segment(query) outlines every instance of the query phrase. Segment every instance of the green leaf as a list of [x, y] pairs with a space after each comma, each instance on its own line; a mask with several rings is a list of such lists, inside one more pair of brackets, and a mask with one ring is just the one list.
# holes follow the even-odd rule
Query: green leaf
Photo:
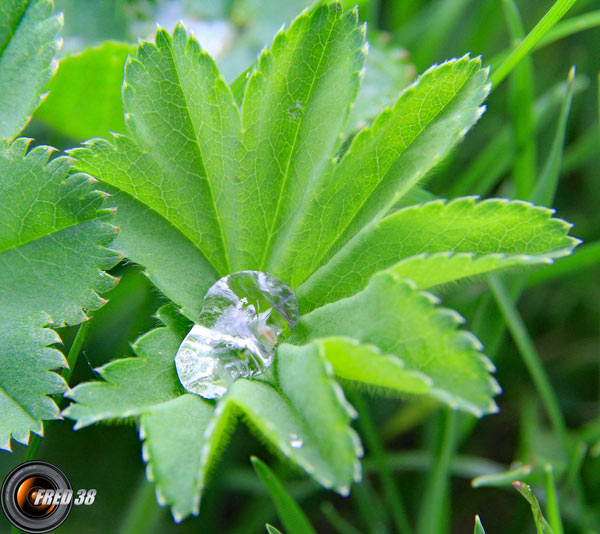
[[167, 328], [159, 328], [149, 332], [138, 339], [133, 347], [137, 357], [115, 360], [95, 370], [104, 381], [95, 381], [78, 385], [65, 395], [76, 401], [63, 411], [63, 415], [76, 420], [75, 430], [100, 421], [137, 416], [172, 400], [185, 393], [178, 379], [174, 363], [174, 357], [184, 337]]
[[310, 191], [299, 205], [298, 216], [285, 224], [286, 239], [277, 243], [276, 255], [267, 264], [267, 270], [297, 286], [304, 281], [367, 223], [382, 216], [436, 164], [466, 133], [485, 110], [481, 105], [489, 90], [487, 82], [487, 70], [482, 70], [480, 60], [465, 57], [431, 68], [401, 94], [392, 109], [384, 110], [371, 126], [362, 130], [354, 139], [350, 147], [341, 160], [331, 167], [317, 191]]
[[301, 467], [325, 487], [334, 488], [345, 496], [352, 481], [360, 477], [360, 466], [357, 459], [362, 453], [358, 437], [349, 425], [351, 410], [340, 388], [330, 375], [317, 344], [304, 347], [281, 345], [278, 361], [279, 384], [277, 388], [267, 382], [255, 380], [237, 380], [214, 408], [213, 404], [183, 391], [176, 373], [174, 357], [185, 333], [181, 329], [182, 319], [170, 305], [159, 309], [159, 317], [170, 326], [156, 329], [142, 336], [133, 346], [138, 357], [116, 360], [96, 370], [105, 382], [91, 382], [77, 385], [67, 395], [76, 402], [63, 411], [64, 415], [76, 421], [75, 430], [100, 421], [140, 417], [140, 435], [144, 442], [144, 458], [148, 465], [147, 472], [149, 480], [155, 481], [157, 497], [160, 503], [170, 505], [176, 522], [189, 515], [198, 513], [201, 493], [212, 467], [217, 461], [227, 441], [232, 426], [240, 415], [257, 434], [291, 461]]
[[414, 280], [420, 288], [428, 288], [463, 278], [517, 265], [531, 265], [551, 263], [554, 258], [569, 254], [579, 241], [567, 235], [571, 225], [560, 219], [552, 218], [553, 210], [534, 206], [526, 202], [491, 199], [478, 202], [475, 197], [465, 197], [448, 202], [439, 200], [403, 209], [365, 228], [324, 266], [296, 291], [303, 311], [309, 311], [319, 306], [353, 294], [364, 287], [373, 273], [387, 268], [402, 277]]
[[135, 57], [127, 61], [123, 93], [128, 136], [115, 135], [111, 140], [91, 140], [85, 148], [72, 151], [79, 168], [99, 177], [118, 209], [116, 222], [123, 229], [114, 248], [147, 268], [151, 280], [193, 319], [198, 315], [202, 295], [219, 276], [240, 269], [257, 268], [275, 236], [306, 185], [313, 187], [335, 150], [348, 108], [358, 89], [358, 73], [363, 63], [363, 31], [356, 24], [356, 12], [342, 13], [338, 3], [317, 6], [299, 16], [286, 31], [279, 32], [271, 50], [265, 50], [247, 82], [241, 114], [237, 109], [230, 90], [224, 83], [210, 57], [178, 25], [172, 38], [162, 30], [157, 31], [156, 45], [142, 41]]
[[[154, 282], [192, 317], [197, 315], [202, 296], [218, 275], [231, 271], [226, 242], [236, 218], [232, 188], [241, 146], [240, 120], [231, 92], [220, 76], [212, 58], [178, 25], [172, 37], [160, 28], [156, 33], [156, 44], [143, 41], [138, 45], [136, 57], [127, 60], [123, 89], [123, 99], [129, 136], [115, 135], [111, 141], [97, 139], [89, 142], [86, 148], [74, 150], [72, 154], [78, 161], [78, 166], [100, 178], [118, 207], [117, 223], [124, 228], [116, 247], [131, 259], [147, 267]], [[230, 234], [232, 244], [237, 238]]]
[[530, 505], [536, 527], [537, 534], [554, 534], [554, 532], [543, 515], [538, 500], [530, 486], [522, 482], [517, 481], [513, 483], [514, 488], [527, 500]]
[[429, 377], [418, 371], [407, 369], [402, 359], [392, 354], [383, 354], [377, 346], [364, 344], [350, 338], [333, 337], [319, 340], [325, 357], [333, 367], [336, 376], [350, 382], [367, 384], [401, 392], [419, 394], [427, 393], [433, 383]]
[[361, 84], [359, 92], [350, 112], [346, 132], [350, 134], [369, 123], [386, 107], [393, 105], [402, 89], [415, 79], [416, 73], [415, 67], [410, 61], [410, 56], [407, 51], [386, 43], [386, 37], [380, 33], [376, 33], [370, 29], [368, 33], [368, 53], [365, 64], [365, 74]]
[[486, 534], [480, 519], [478, 515], [475, 518], [475, 523], [474, 534]]
[[[84, 166], [99, 164], [98, 172], [104, 181], [125, 192], [157, 212], [194, 243], [200, 243], [207, 258], [222, 271], [228, 270], [228, 259], [224, 244], [224, 231], [221, 220], [231, 216], [230, 207], [225, 196], [223, 176], [230, 176], [231, 165], [235, 162], [239, 143], [239, 119], [230, 90], [220, 76], [212, 58], [200, 48], [196, 40], [188, 36], [182, 25], [178, 25], [172, 37], [162, 29], [157, 30], [156, 44], [144, 41], [139, 43], [135, 58], [129, 58], [126, 64], [123, 92], [126, 123], [131, 137], [116, 137], [112, 144], [106, 141], [91, 142], [88, 149], [74, 152]], [[166, 190], [173, 186], [172, 193], [163, 199], [158, 193], [161, 189]], [[136, 187], [144, 178], [149, 182], [145, 189]], [[126, 179], [118, 174], [119, 169], [126, 174], [138, 179]], [[186, 197], [177, 194], [186, 191]]]
[[42, 436], [43, 429], [41, 421], [59, 418], [58, 408], [49, 395], [60, 393], [67, 387], [65, 380], [50, 370], [67, 366], [64, 357], [53, 345], [60, 342], [58, 335], [49, 328], [78, 323], [87, 319], [86, 311], [96, 309], [105, 302], [98, 294], [112, 287], [115, 280], [101, 270], [113, 267], [118, 260], [117, 254], [105, 248], [115, 236], [115, 228], [105, 222], [112, 212], [100, 209], [103, 197], [100, 192], [92, 190], [94, 180], [83, 174], [69, 174], [70, 164], [66, 158], [56, 158], [48, 162], [52, 149], [40, 146], [27, 153], [28, 139], [18, 139], [10, 144], [7, 140], [0, 141], [0, 303], [0, 405], [3, 415], [0, 421], [0, 448], [10, 449], [10, 437], [22, 443], [28, 444], [30, 430]]
[[[377, 346], [382, 353], [393, 355], [403, 361], [398, 367], [398, 372], [417, 371], [427, 376], [433, 382], [427, 393], [452, 407], [465, 410], [479, 416], [497, 411], [493, 396], [501, 390], [489, 373], [494, 367], [489, 360], [480, 353], [481, 345], [473, 335], [464, 331], [456, 330], [457, 324], [464, 320], [453, 310], [435, 308], [436, 299], [432, 295], [415, 290], [411, 283], [402, 280], [389, 271], [375, 275], [365, 289], [355, 295], [321, 307], [302, 317], [291, 338], [292, 342], [299, 343], [323, 337], [336, 336], [347, 336], [363, 344]], [[391, 381], [388, 376], [373, 384], [383, 386]]]
[[[174, 356], [184, 336], [169, 328], [160, 327], [146, 334], [136, 341], [133, 348], [138, 357], [117, 360], [95, 370], [105, 381], [79, 384], [66, 395], [76, 401], [63, 411], [63, 415], [75, 420], [77, 429], [102, 421], [140, 416], [140, 438], [144, 440], [143, 457], [147, 465], [147, 478], [156, 484], [155, 490], [159, 504], [171, 506], [173, 517], [178, 522], [191, 513], [197, 514], [199, 509], [202, 474], [201, 461], [204, 436], [214, 413], [214, 406], [197, 396], [185, 393], [178, 380], [174, 363]], [[162, 308], [159, 313], [162, 318], [171, 317], [169, 308]]]
[[[283, 387], [281, 393], [271, 385], [261, 381], [240, 379], [234, 382], [217, 406], [213, 423], [207, 431], [207, 440], [203, 457], [203, 468], [208, 471], [214, 463], [227, 438], [230, 428], [238, 416], [242, 416], [251, 429], [291, 461], [302, 468], [324, 487], [333, 489], [346, 496], [353, 478], [359, 470], [357, 466], [358, 442], [347, 425], [340, 423], [343, 419], [330, 399], [328, 403], [330, 413], [325, 416], [336, 420], [337, 424], [332, 429], [320, 427], [322, 417], [305, 404], [312, 394], [324, 399], [333, 392], [330, 379], [326, 374], [313, 384], [299, 376], [298, 381], [308, 394], [299, 406], [295, 406]], [[341, 445], [340, 458], [336, 458], [336, 450], [326, 448], [332, 441]], [[344, 402], [342, 394], [336, 402]]]
[[358, 458], [364, 455], [358, 434], [350, 427], [350, 419], [357, 417], [355, 410], [347, 401], [340, 386], [333, 377], [333, 371], [325, 359], [325, 349], [319, 342], [301, 347], [285, 344], [279, 347], [277, 353], [277, 374], [280, 388], [298, 412], [319, 445], [322, 453], [334, 472], [334, 483], [341, 494], [347, 494], [352, 480], [360, 482], [361, 472]]
[[147, 464], [146, 472], [147, 480], [155, 482], [155, 491], [159, 504], [171, 506], [172, 515], [177, 523], [192, 512], [198, 515], [200, 502], [201, 447], [204, 440], [204, 434], [214, 414], [214, 407], [199, 396], [186, 394], [151, 408], [142, 415], [140, 425], [140, 438], [145, 440], [142, 450], [144, 460]]
[[255, 471], [269, 492], [278, 514], [284, 526], [290, 534], [315, 534], [315, 530], [302, 510], [269, 467], [265, 463], [253, 456], [251, 460]]
[[126, 57], [135, 49], [132, 45], [114, 42], [106, 42], [100, 45], [66, 57], [60, 61], [59, 69], [49, 86], [49, 96], [36, 111], [35, 116], [51, 126], [56, 130], [80, 142], [93, 137], [108, 135], [109, 131], [116, 132], [125, 132], [121, 99], [121, 85]]
[[63, 23], [62, 15], [52, 15], [52, 0], [34, 0], [30, 2], [22, 0], [7, 0], [0, 3], [0, 138], [13, 138], [27, 125], [31, 115], [43, 99], [40, 95], [50, 80], [57, 67], [53, 59], [62, 43], [59, 33]]
[[233, 264], [233, 270], [253, 268], [281, 274], [273, 260], [289, 237], [288, 230], [306, 209], [303, 199], [310, 197], [321, 187], [325, 169], [330, 166], [332, 156], [340, 142], [339, 138], [345, 124], [350, 107], [358, 92], [360, 72], [364, 62], [364, 26], [357, 26], [357, 10], [343, 13], [339, 1], [328, 4], [321, 3], [299, 15], [289, 27], [276, 35], [271, 49], [265, 49], [247, 83], [242, 108], [245, 144], [247, 151], [243, 166], [238, 212], [240, 225], [243, 229], [235, 246], [243, 252]]
[[282, 534], [280, 531], [271, 525], [269, 524], [265, 524], [268, 534]]

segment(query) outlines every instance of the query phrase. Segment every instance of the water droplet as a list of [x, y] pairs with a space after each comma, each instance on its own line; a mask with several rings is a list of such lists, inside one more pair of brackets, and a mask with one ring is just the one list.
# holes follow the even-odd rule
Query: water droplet
[[304, 111], [304, 107], [302, 102], [298, 100], [292, 105], [287, 108], [288, 117], [294, 120], [302, 117]]
[[289, 435], [289, 439], [291, 447], [297, 449], [301, 448], [303, 445], [303, 439], [299, 437], [296, 433], [292, 433]]
[[297, 299], [292, 291], [285, 283], [266, 273], [255, 271], [241, 271], [222, 278], [211, 287], [205, 296], [198, 324], [194, 325], [181, 344], [175, 357], [176, 368], [180, 381], [186, 390], [206, 398], [217, 398], [222, 396], [237, 378], [249, 378], [261, 374], [272, 364], [277, 343], [289, 335], [298, 322], [299, 315]]

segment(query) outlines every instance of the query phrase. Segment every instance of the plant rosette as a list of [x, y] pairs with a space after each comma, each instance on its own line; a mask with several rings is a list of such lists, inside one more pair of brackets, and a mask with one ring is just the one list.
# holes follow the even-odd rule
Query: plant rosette
[[[79, 384], [65, 394], [74, 402], [62, 412], [81, 428], [101, 421], [137, 420], [148, 479], [154, 482], [159, 503], [170, 506], [176, 522], [199, 511], [201, 493], [236, 421], [242, 418], [266, 443], [327, 488], [347, 496], [353, 481], [360, 481], [362, 446], [350, 423], [355, 414], [341, 387], [363, 387], [374, 393], [427, 396], [479, 417], [498, 410], [494, 398], [500, 390], [479, 340], [458, 326], [464, 321], [456, 311], [442, 308], [430, 291], [455, 281], [513, 267], [543, 265], [570, 253], [578, 241], [568, 235], [570, 224], [552, 217], [554, 211], [525, 202], [468, 197], [397, 207], [480, 119], [491, 84], [479, 58], [460, 57], [429, 68], [368, 125], [345, 137], [347, 119], [359, 89], [367, 50], [364, 25], [358, 24], [357, 10], [343, 11], [339, 1], [311, 6], [279, 32], [250, 68], [229, 86], [223, 80], [214, 61], [180, 24], [171, 35], [159, 28], [154, 43], [142, 41], [126, 62], [122, 95], [127, 134], [92, 140], [69, 152], [75, 169], [99, 180], [98, 187], [109, 194], [104, 206], [116, 209], [113, 222], [121, 229], [110, 247], [144, 268], [150, 280], [171, 302], [157, 312], [163, 325], [141, 336], [133, 346], [137, 357], [115, 360], [97, 370], [103, 380]], [[209, 400], [183, 389], [174, 360], [184, 338], [200, 319], [204, 295], [220, 278], [243, 271], [258, 271], [277, 278], [292, 289], [299, 303], [299, 323], [279, 344], [265, 372], [232, 381], [220, 398]], [[3, 442], [11, 436], [26, 442], [28, 434], [5, 428]], [[58, 413], [37, 413], [35, 421], [57, 417]], [[46, 386], [43, 395], [58, 391]]]

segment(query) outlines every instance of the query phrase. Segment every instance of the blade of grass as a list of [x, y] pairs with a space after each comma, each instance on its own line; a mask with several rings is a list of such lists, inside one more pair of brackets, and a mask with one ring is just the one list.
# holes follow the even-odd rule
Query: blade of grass
[[530, 487], [522, 482], [517, 481], [513, 483], [514, 488], [527, 500], [530, 505], [538, 534], [555, 534], [543, 515], [537, 498]]
[[164, 513], [164, 509], [160, 508], [157, 504], [153, 485], [146, 480], [145, 476], [141, 476], [135, 491], [125, 513], [118, 532], [121, 534], [149, 534], [154, 531], [161, 517]]
[[62, 370], [61, 374], [67, 383], [69, 383], [75, 366], [80, 353], [91, 321], [88, 320], [80, 324], [67, 356], [68, 367]]
[[537, 184], [531, 198], [534, 203], [545, 205], [552, 205], [556, 192], [560, 175], [564, 147], [566, 134], [566, 129], [573, 96], [573, 85], [575, 74], [575, 67], [572, 67], [567, 78], [567, 87], [561, 108], [554, 138], [551, 146], [549, 155]]
[[476, 515], [475, 518], [475, 523], [474, 534], [486, 534], [482, 524], [478, 515]]
[[[574, 71], [571, 69], [566, 85], [561, 86], [563, 91], [561, 109], [554, 139], [544, 165], [544, 170], [540, 179], [540, 185], [536, 185], [533, 195], [529, 200], [538, 201], [545, 200], [545, 205], [552, 206], [560, 173], [564, 143], [564, 134], [573, 92]], [[476, 313], [473, 329], [477, 336], [484, 342], [488, 356], [493, 358], [499, 347], [503, 337], [505, 325], [497, 311], [498, 302], [494, 303], [490, 295], [485, 295]], [[511, 303], [516, 302], [526, 284], [527, 277], [519, 277], [511, 279], [506, 286], [496, 279], [496, 281], [503, 289]]]
[[271, 525], [269, 524], [265, 524], [268, 534], [282, 534], [280, 531]]
[[[537, 148], [534, 121], [534, 80], [533, 61], [530, 54], [521, 63], [516, 66], [511, 76], [508, 96], [509, 100], [509, 107], [513, 124], [516, 144], [516, 153], [513, 168], [513, 177], [516, 198], [528, 198], [534, 186], [537, 162]], [[502, 0], [506, 20], [513, 46], [517, 46], [524, 37], [524, 29], [520, 13], [514, 0]]]
[[563, 169], [566, 174], [569, 174], [585, 165], [591, 160], [598, 157], [598, 146], [600, 146], [600, 132], [598, 127], [595, 123], [566, 148], [563, 163]]
[[425, 398], [419, 399], [412, 403], [407, 403], [396, 410], [383, 426], [381, 430], [381, 436], [383, 441], [388, 442], [419, 425], [436, 409], [439, 407], [439, 403], [436, 399]]
[[545, 475], [546, 499], [546, 509], [549, 523], [555, 534], [564, 534], [561, 517], [553, 470], [552, 465], [548, 464], [544, 467]]
[[[450, 472], [454, 476], [471, 480], [472, 479], [484, 475], [492, 475], [502, 473], [508, 469], [505, 465], [483, 458], [467, 455], [455, 455], [452, 460], [450, 466]], [[432, 468], [434, 459], [428, 451], [414, 450], [416, 451], [397, 452], [387, 454], [386, 459], [389, 469], [396, 471], [402, 471], [413, 472], [422, 471], [429, 472]], [[376, 465], [372, 458], [368, 457], [363, 460], [363, 466], [366, 472], [370, 473], [376, 471]]]
[[371, 416], [366, 402], [360, 393], [354, 392], [351, 396], [351, 402], [355, 407], [359, 414], [358, 423], [367, 446], [376, 464], [381, 481], [385, 500], [394, 522], [397, 532], [410, 533], [411, 529], [400, 492], [393, 474], [387, 465], [385, 451], [379, 435], [378, 430]]
[[[513, 160], [515, 152], [515, 143], [509, 127], [507, 124], [499, 130], [485, 147], [466, 168], [466, 170], [458, 172], [459, 177], [451, 182], [445, 196], [452, 198], [469, 194], [475, 194], [486, 195], [496, 186], [500, 179], [509, 168]], [[534, 107], [534, 119], [535, 133], [544, 127], [550, 119], [552, 111], [561, 104], [564, 98], [566, 83], [561, 82], [538, 98]], [[586, 88], [587, 84], [583, 78], [575, 77], [574, 92], [579, 92]], [[457, 173], [450, 173], [452, 177]], [[593, 148], [597, 152], [597, 146]]]
[[580, 32], [600, 26], [600, 10], [586, 13], [585, 14], [570, 18], [559, 23], [542, 38], [535, 47], [536, 50], [562, 39]]
[[497, 487], [508, 486], [514, 482], [531, 474], [533, 468], [529, 465], [518, 465], [520, 466], [513, 467], [502, 473], [483, 475], [476, 477], [471, 481], [471, 485], [473, 488], [486, 487]]
[[448, 531], [449, 523], [445, 513], [445, 505], [446, 499], [449, 494], [449, 486], [450, 466], [455, 448], [456, 420], [456, 412], [446, 408], [442, 412], [442, 431], [434, 455], [435, 460], [433, 467], [428, 474], [424, 493], [421, 499], [421, 505], [417, 530], [418, 534], [442, 533]]
[[564, 16], [572, 6], [576, 0], [557, 0], [542, 18], [523, 40], [511, 52], [502, 64], [498, 68], [494, 70], [490, 79], [493, 85], [493, 89], [497, 87], [516, 66], [524, 58], [530, 53], [535, 46]]
[[351, 495], [366, 534], [388, 534], [389, 530], [388, 525], [388, 514], [382, 503], [372, 487], [370, 480], [364, 475], [362, 482], [354, 486]]
[[439, 0], [433, 11], [433, 16], [428, 18], [427, 33], [427, 38], [418, 40], [419, 45], [414, 54], [414, 62], [419, 69], [425, 68], [437, 60], [441, 60], [436, 55], [450, 34], [456, 28], [456, 24], [469, 6], [473, 0]]
[[321, 507], [322, 513], [339, 534], [360, 534], [362, 533], [358, 530], [346, 520], [330, 502], [324, 502]]
[[[575, 34], [600, 26], [600, 10], [591, 12], [581, 15], [572, 17], [556, 24], [534, 47], [532, 52], [537, 51], [557, 41]], [[490, 61], [491, 65], [501, 64], [509, 56], [510, 49], [497, 53]]]
[[498, 278], [491, 276], [490, 281], [490, 287], [506, 324], [515, 342], [523, 360], [528, 370], [540, 397], [545, 410], [551, 422], [554, 431], [562, 443], [564, 450], [569, 451], [569, 444], [566, 425], [557, 398], [525, 325], [508, 291]]
[[[73, 370], [81, 350], [90, 323], [90, 319], [79, 325], [76, 335], [71, 345], [67, 358], [68, 367], [63, 369], [61, 373], [67, 384], [68, 384], [71, 378]], [[41, 443], [42, 437], [36, 434], [31, 434], [31, 437], [24, 462], [32, 461], [36, 456], [38, 450]], [[53, 397], [59, 407], [63, 407], [65, 403], [65, 399], [60, 394]]]
[[279, 516], [288, 534], [317, 534], [302, 510], [283, 485], [267, 465], [255, 456], [251, 456], [251, 461], [257, 475], [263, 483], [269, 492]]
[[581, 491], [577, 487], [580, 481], [579, 476], [584, 461], [588, 451], [588, 445], [582, 441], [576, 443], [569, 458], [569, 463], [565, 483], [565, 487], [569, 488], [573, 488], [577, 491]]

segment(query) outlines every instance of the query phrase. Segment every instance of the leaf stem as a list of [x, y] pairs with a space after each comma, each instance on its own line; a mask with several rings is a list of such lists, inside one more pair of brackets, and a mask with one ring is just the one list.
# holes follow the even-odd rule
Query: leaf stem
[[566, 425], [557, 399], [554, 391], [523, 321], [511, 297], [508, 293], [503, 283], [493, 275], [490, 279], [490, 287], [502, 314], [526, 366], [532, 378], [555, 432], [561, 441], [565, 451], [569, 450]]
[[61, 372], [61, 375], [68, 384], [72, 376], [73, 371], [79, 356], [91, 319], [87, 320], [80, 324], [77, 332], [67, 356], [67, 361], [68, 367]]

